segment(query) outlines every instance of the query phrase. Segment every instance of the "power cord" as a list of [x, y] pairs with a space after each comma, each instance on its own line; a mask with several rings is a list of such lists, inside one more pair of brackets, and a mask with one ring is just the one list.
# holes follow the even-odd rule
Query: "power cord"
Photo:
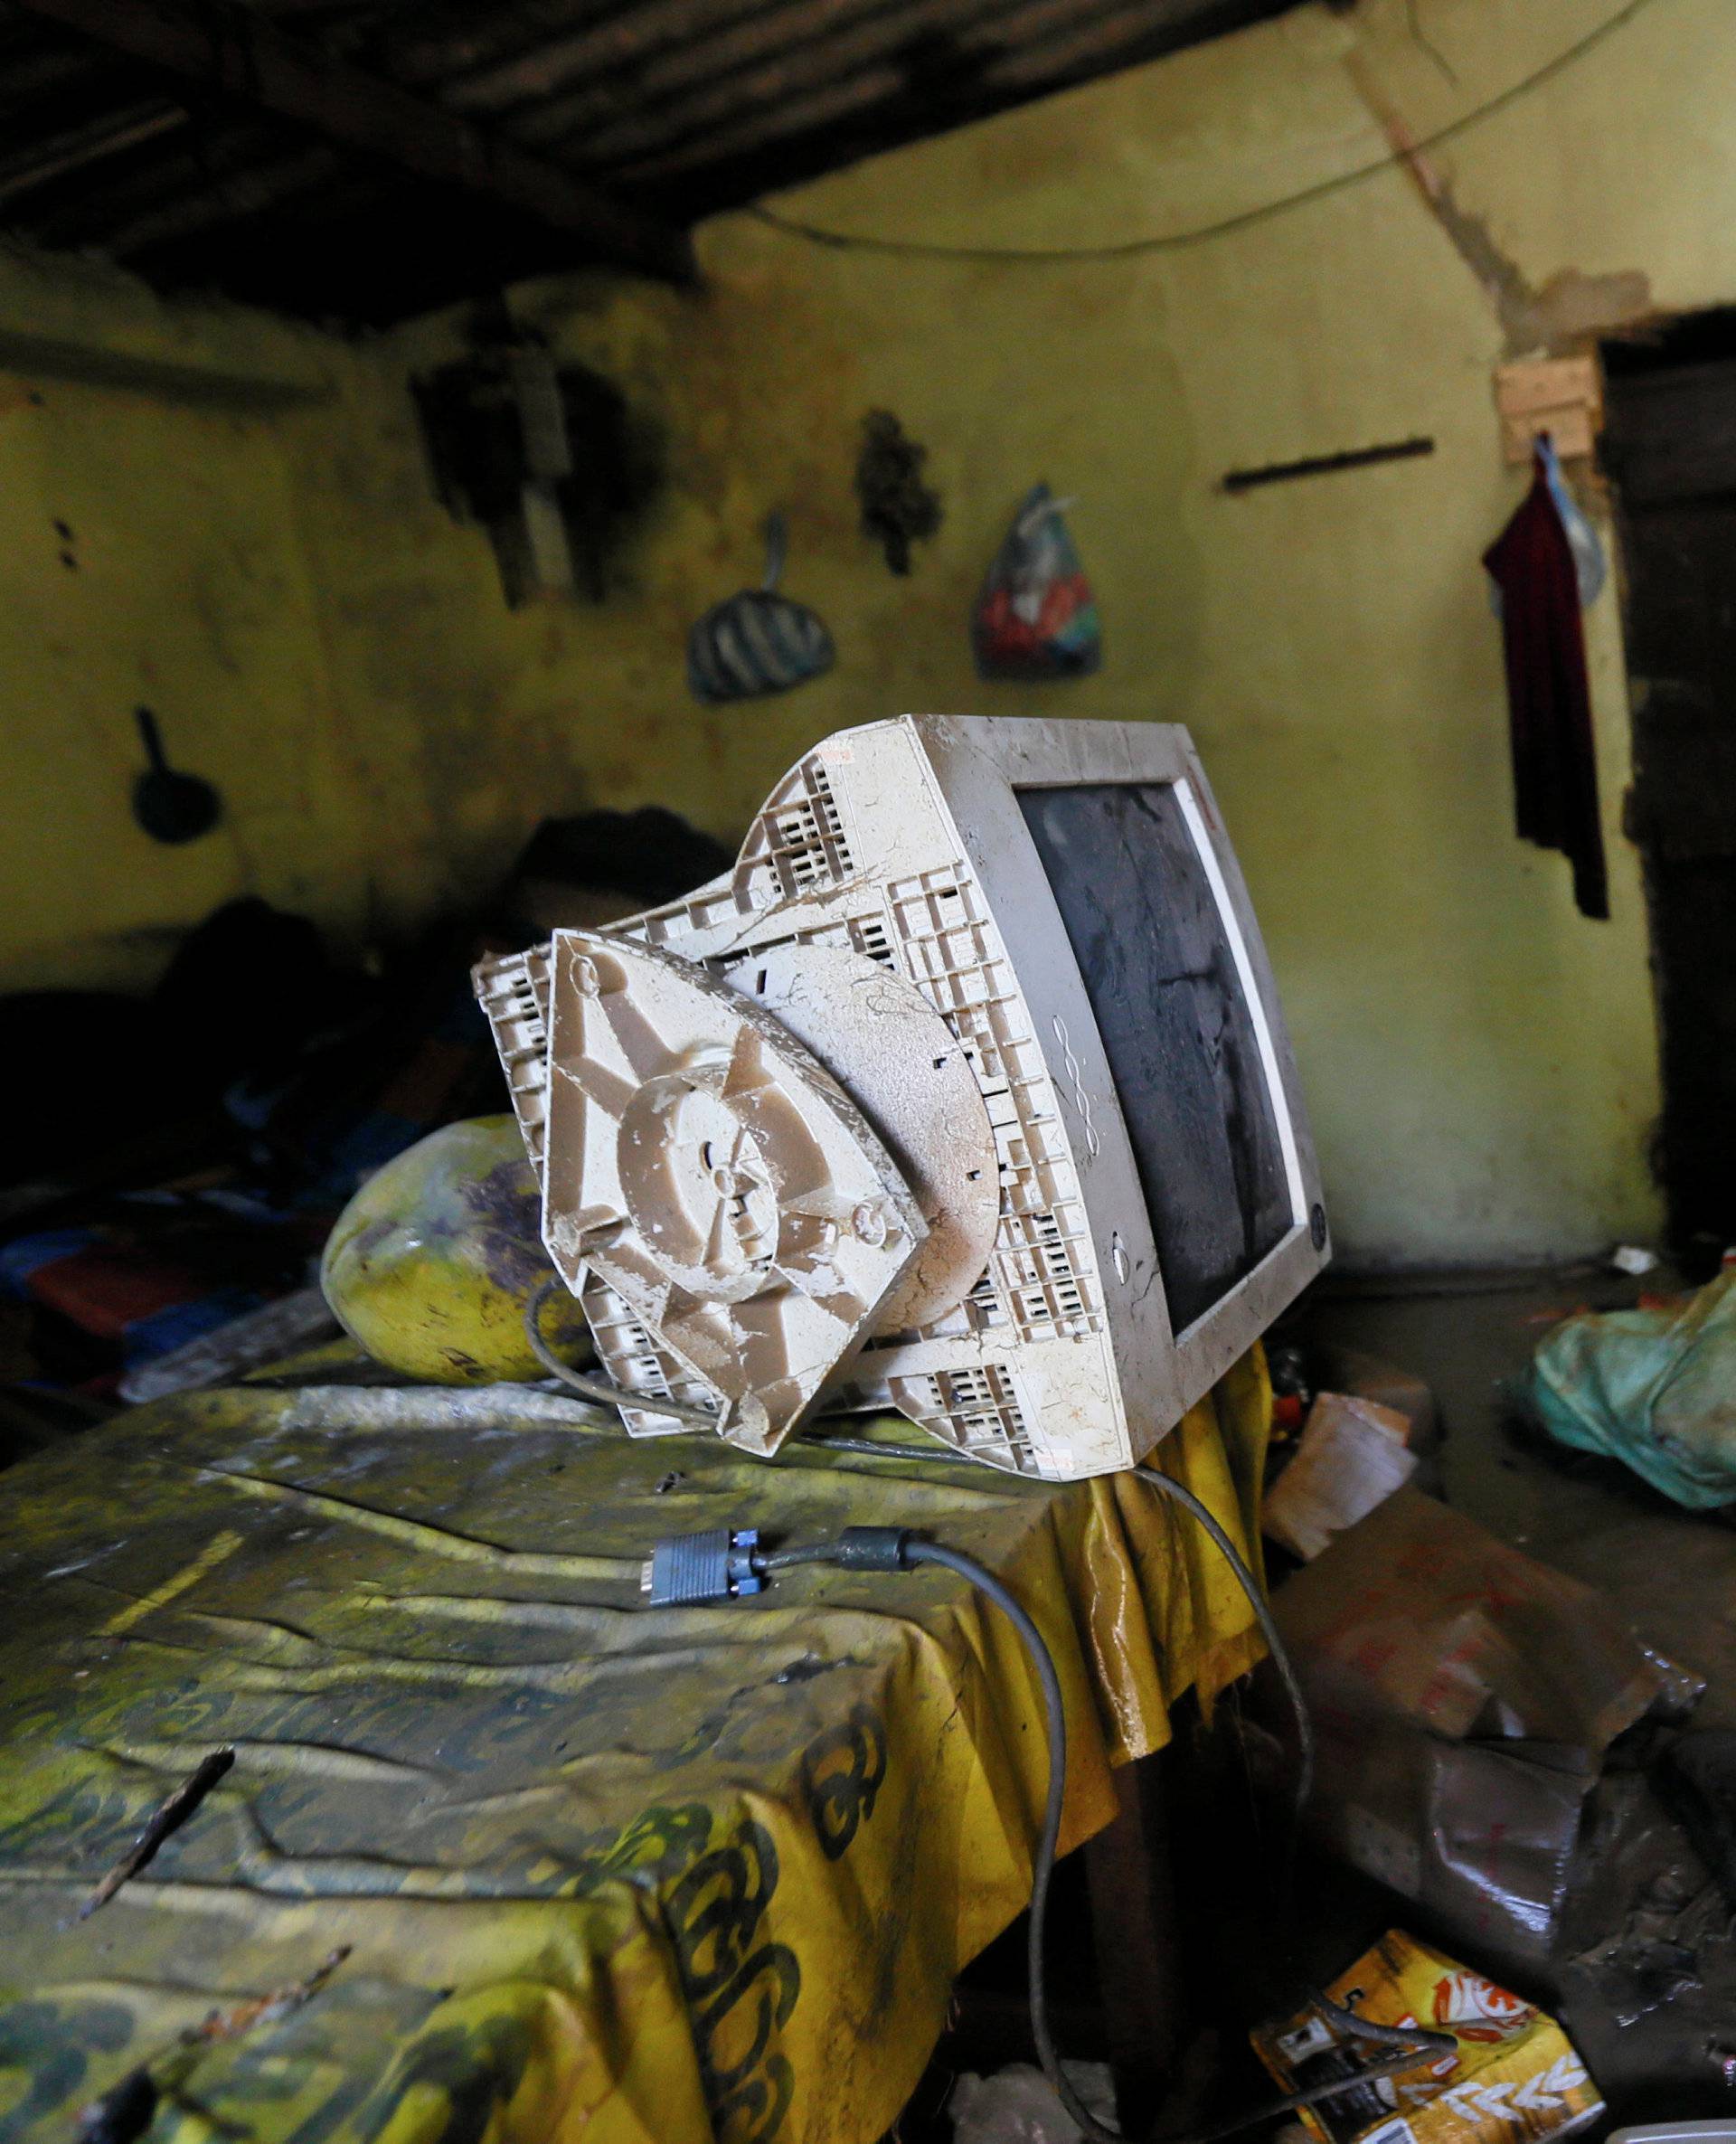
[[[1044, 1960], [1048, 1898], [1056, 1859], [1065, 1792], [1066, 1734], [1062, 1692], [1052, 1653], [1029, 1612], [996, 1575], [969, 1555], [898, 1526], [854, 1526], [827, 1542], [762, 1551], [756, 1530], [722, 1527], [659, 1541], [646, 1566], [641, 1585], [653, 1605], [695, 1605], [757, 1593], [776, 1573], [821, 1563], [862, 1572], [897, 1573], [939, 1566], [963, 1578], [1005, 1616], [1026, 1650], [1043, 1691], [1049, 1761], [1043, 1815], [1033, 1856], [1028, 1927], [1029, 2004], [1038, 2061], [1062, 2106], [1090, 2144], [1129, 2144], [1124, 2134], [1099, 2122], [1080, 2101], [1062, 2068], [1049, 2022]], [[1317, 2105], [1435, 2055], [1458, 2055], [1452, 2035], [1375, 2025], [1313, 1989], [1308, 2003], [1342, 2037], [1389, 2048], [1389, 2054], [1344, 2078], [1269, 2102], [1210, 2132], [1161, 2139], [1159, 2144], [1209, 2144], [1288, 2112]], [[1260, 1584], [1218, 1521], [1191, 1491], [1153, 1468], [1136, 1467], [1133, 1474], [1191, 1513], [1224, 1556], [1256, 1613], [1295, 1714], [1298, 1746], [1297, 1815], [1311, 1791], [1315, 1742], [1304, 1696]], [[876, 1453], [942, 1460], [952, 1455], [880, 1445], [851, 1440]]]
[[[1029, 1656], [1043, 1694], [1049, 1765], [1043, 1818], [1033, 1856], [1028, 1947], [1029, 2007], [1039, 2062], [1058, 2099], [1090, 2144], [1128, 2144], [1123, 2134], [1099, 2122], [1079, 2100], [1061, 2066], [1048, 2018], [1044, 1959], [1048, 1896], [1055, 1862], [1065, 1793], [1066, 1743], [1063, 1700], [1053, 1658], [1034, 1621], [1002, 1581], [975, 1559], [901, 1527], [847, 1527], [835, 1540], [772, 1551], [761, 1550], [757, 1530], [722, 1527], [658, 1541], [644, 1569], [643, 1588], [653, 1605], [698, 1605], [758, 1594], [774, 1573], [810, 1563], [889, 1573], [939, 1566], [965, 1579], [1007, 1617]], [[1293, 1809], [1281, 1886], [1288, 1899], [1301, 1817], [1312, 1791], [1316, 1746], [1306, 1699], [1262, 1589], [1222, 1525], [1194, 1493], [1158, 1469], [1136, 1465], [1129, 1472], [1192, 1516], [1227, 1562], [1259, 1622], [1295, 1719], [1297, 1746]], [[1307, 2002], [1342, 2037], [1391, 2049], [1386, 2057], [1345, 2078], [1278, 2099], [1205, 2134], [1155, 2140], [1153, 2144], [1211, 2144], [1266, 2120], [1326, 2101], [1437, 2054], [1457, 2055], [1457, 2042], [1450, 2034], [1378, 2026], [1312, 1988]], [[574, 1369], [556, 1355], [541, 1327], [543, 1306], [565, 1284], [552, 1276], [532, 1295], [524, 1318], [527, 1340], [539, 1362], [557, 1379], [589, 1400], [618, 1408], [638, 1406], [708, 1431], [718, 1426], [714, 1412], [666, 1395], [633, 1391]], [[873, 1457], [941, 1464], [982, 1463], [941, 1446], [926, 1447], [811, 1432], [801, 1440], [811, 1447]]]
[[527, 1341], [540, 1364], [554, 1377], [582, 1396], [599, 1403], [621, 1408], [641, 1408], [709, 1431], [715, 1431], [719, 1423], [715, 1412], [667, 1395], [627, 1390], [607, 1379], [575, 1370], [553, 1352], [542, 1327], [542, 1307], [557, 1293], [570, 1294], [561, 1278], [552, 1275], [532, 1294], [525, 1309], [524, 1328]]

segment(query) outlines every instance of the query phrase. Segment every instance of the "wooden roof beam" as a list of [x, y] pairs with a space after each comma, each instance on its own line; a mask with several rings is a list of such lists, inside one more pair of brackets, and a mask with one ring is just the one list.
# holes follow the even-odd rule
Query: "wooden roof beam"
[[193, 6], [169, 0], [13, 0], [14, 8], [80, 34], [107, 48], [229, 96], [425, 180], [451, 185], [585, 241], [601, 257], [665, 279], [688, 282], [696, 273], [687, 233], [614, 199], [544, 158], [483, 131], [475, 123], [283, 33], [259, 14], [228, 0], [201, 0]]

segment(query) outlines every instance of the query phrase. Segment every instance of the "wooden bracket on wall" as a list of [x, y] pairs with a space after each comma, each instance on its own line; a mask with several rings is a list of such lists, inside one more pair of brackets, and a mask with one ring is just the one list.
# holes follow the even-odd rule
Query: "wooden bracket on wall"
[[1501, 421], [1504, 460], [1511, 467], [1530, 462], [1535, 438], [1547, 432], [1560, 459], [1590, 457], [1602, 417], [1600, 376], [1595, 358], [1586, 357], [1528, 362], [1497, 367], [1495, 375], [1495, 401]]

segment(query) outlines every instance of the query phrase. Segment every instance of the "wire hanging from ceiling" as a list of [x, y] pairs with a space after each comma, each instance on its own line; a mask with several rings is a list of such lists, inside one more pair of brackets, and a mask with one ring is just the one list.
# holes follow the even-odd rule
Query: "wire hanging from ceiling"
[[1511, 106], [1571, 67], [1654, 5], [1654, 0], [1625, 0], [1625, 4], [1569, 46], [1497, 94], [1446, 122], [1403, 150], [1395, 150], [1278, 198], [1196, 226], [1097, 245], [1046, 248], [957, 244], [844, 232], [812, 224], [755, 203], [741, 213], [782, 233], [831, 250], [970, 264], [1004, 263], [1042, 265], [1117, 260], [1183, 249], [1250, 228], [1331, 195], [1419, 156]]

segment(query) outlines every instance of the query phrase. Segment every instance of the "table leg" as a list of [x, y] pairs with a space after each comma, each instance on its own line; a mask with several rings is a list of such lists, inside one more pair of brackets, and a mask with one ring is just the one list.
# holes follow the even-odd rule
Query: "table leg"
[[1180, 1961], [1162, 1752], [1115, 1770], [1118, 1816], [1084, 1846], [1095, 1954], [1121, 2126], [1130, 2134], [1149, 2127], [1181, 2044], [1184, 2024]]

